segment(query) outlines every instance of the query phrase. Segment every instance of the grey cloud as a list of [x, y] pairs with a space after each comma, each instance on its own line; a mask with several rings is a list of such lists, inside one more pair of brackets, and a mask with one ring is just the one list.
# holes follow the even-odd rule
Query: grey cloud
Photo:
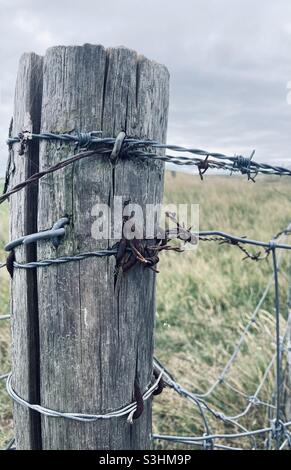
[[2, 35], [1, 39], [0, 114], [0, 175], [3, 174], [7, 151], [4, 143], [10, 118], [12, 113], [14, 86], [19, 56], [25, 51], [34, 51], [43, 55], [47, 47], [57, 44], [67, 44], [100, 43], [106, 46], [125, 45], [167, 65], [171, 74], [171, 100], [168, 141], [175, 143], [228, 152], [249, 153], [253, 148], [257, 148], [257, 158], [261, 160], [290, 159], [291, 106], [286, 105], [287, 83], [291, 78], [291, 4], [289, 0], [235, 0], [183, 0], [179, 2], [149, 0], [145, 2], [108, 0], [104, 2], [85, 0], [77, 4], [70, 1], [0, 0], [1, 8], [0, 24]]

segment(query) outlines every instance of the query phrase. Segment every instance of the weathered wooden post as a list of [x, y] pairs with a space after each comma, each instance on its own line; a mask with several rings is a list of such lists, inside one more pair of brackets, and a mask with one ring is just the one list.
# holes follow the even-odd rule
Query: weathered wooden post
[[[115, 257], [105, 257], [72, 262], [29, 271], [16, 269], [12, 283], [13, 385], [17, 393], [27, 400], [55, 410], [84, 413], [102, 413], [117, 409], [133, 401], [134, 381], [138, 374], [141, 390], [145, 390], [152, 377], [153, 338], [155, 305], [155, 273], [138, 265], [123, 275], [118, 294], [114, 293]], [[55, 47], [48, 50], [43, 60], [33, 54], [24, 56], [20, 64], [16, 90], [13, 133], [31, 129], [59, 133], [75, 130], [84, 132], [103, 130], [103, 136], [115, 137], [123, 129], [128, 136], [155, 139], [165, 143], [167, 126], [169, 75], [165, 67], [149, 60], [133, 51], [120, 47], [105, 50], [102, 46], [86, 45], [80, 47]], [[65, 238], [57, 249], [49, 242], [42, 242], [28, 251], [16, 248], [16, 259], [22, 261], [50, 258], [111, 247], [117, 240], [95, 240], [90, 233], [96, 215], [93, 209], [96, 203], [109, 204], [112, 208], [115, 195], [144, 207], [147, 203], [161, 203], [163, 186], [163, 163], [120, 158], [114, 167], [106, 156], [99, 155], [79, 162], [40, 180], [38, 185], [11, 196], [11, 240], [25, 234], [50, 228], [56, 220], [65, 215], [70, 219]], [[151, 400], [145, 403], [144, 413], [131, 425], [126, 421], [126, 417], [88, 423], [79, 422], [36, 414], [16, 405], [14, 411], [17, 449], [146, 449], [150, 447], [151, 420]], [[16, 144], [11, 152], [10, 187], [39, 169], [45, 169], [74, 153], [74, 145], [41, 141], [40, 147], [28, 145], [25, 156], [18, 156]]]
[[[37, 284], [36, 271], [15, 270], [11, 290], [12, 340], [13, 384], [19, 395], [30, 402], [39, 403], [39, 346]], [[24, 130], [37, 133], [40, 129], [40, 121], [42, 86], [42, 58], [34, 54], [24, 54], [20, 61], [16, 85], [13, 122], [10, 131], [13, 136]], [[37, 210], [38, 186], [34, 185], [10, 198], [10, 239], [13, 240], [19, 237], [37, 231]], [[38, 170], [39, 162], [38, 144], [33, 142], [26, 150], [24, 155], [19, 155], [20, 145], [14, 144], [10, 149], [6, 180], [6, 184], [10, 187], [22, 181]], [[39, 415], [15, 404], [14, 409], [16, 439], [21, 449], [40, 449], [40, 419]], [[30, 244], [27, 248], [20, 247], [16, 250], [18, 262], [28, 262], [36, 259], [36, 247]]]
[[288, 284], [287, 307], [287, 329], [286, 334], [287, 352], [286, 369], [284, 372], [285, 377], [284, 384], [284, 411], [287, 421], [291, 421], [291, 267], [289, 262], [288, 271]]

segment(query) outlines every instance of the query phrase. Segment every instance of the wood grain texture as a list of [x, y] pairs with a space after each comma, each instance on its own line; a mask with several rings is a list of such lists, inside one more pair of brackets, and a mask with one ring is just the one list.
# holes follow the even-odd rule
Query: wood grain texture
[[[15, 270], [13, 280], [11, 284], [12, 346], [13, 384], [18, 393], [27, 400], [35, 403], [39, 403], [39, 362], [38, 339], [38, 320], [36, 280], [36, 274], [30, 271]], [[42, 89], [42, 58], [34, 54], [24, 54], [20, 61], [16, 85], [12, 135], [17, 135], [22, 131], [39, 132]], [[37, 231], [37, 185], [29, 188], [10, 197], [10, 240]], [[40, 449], [40, 418], [38, 414], [26, 410], [15, 404], [14, 409], [14, 424], [17, 449]], [[9, 164], [7, 170], [6, 184], [11, 187], [22, 181], [38, 170], [38, 145], [33, 143], [21, 157], [18, 153], [20, 145], [13, 145], [10, 151]], [[31, 246], [27, 249], [20, 247], [15, 250], [17, 261], [28, 262], [36, 259], [36, 252], [35, 247]]]
[[[134, 379], [137, 374], [143, 391], [151, 381], [155, 306], [155, 273], [138, 266], [123, 276], [118, 296], [114, 295], [115, 258], [100, 258], [37, 269], [39, 321], [40, 367], [40, 393], [41, 405], [62, 411], [102, 413], [121, 407], [133, 401]], [[103, 136], [116, 136], [121, 129], [130, 136], [152, 138], [164, 142], [166, 138], [169, 86], [169, 75], [165, 67], [147, 59], [133, 51], [120, 47], [106, 50], [101, 46], [85, 45], [81, 47], [55, 47], [48, 50], [44, 58], [43, 71], [43, 93], [41, 119], [41, 130], [55, 132], [103, 130]], [[94, 209], [96, 202], [113, 205], [115, 195], [143, 206], [150, 202], [161, 203], [164, 167], [162, 163], [120, 159], [115, 167], [102, 155], [78, 162], [72, 166], [44, 178], [39, 183], [38, 214], [38, 230], [49, 228], [59, 218], [66, 215], [71, 219], [65, 238], [56, 250], [49, 242], [38, 243], [37, 259], [111, 247], [117, 240], [95, 240], [90, 232], [96, 216]], [[148, 401], [142, 416], [131, 426], [124, 417], [88, 424], [41, 416], [42, 449], [131, 449], [150, 448], [151, 419], [151, 402]], [[41, 142], [39, 157], [40, 170], [51, 166], [74, 152], [73, 145]]]

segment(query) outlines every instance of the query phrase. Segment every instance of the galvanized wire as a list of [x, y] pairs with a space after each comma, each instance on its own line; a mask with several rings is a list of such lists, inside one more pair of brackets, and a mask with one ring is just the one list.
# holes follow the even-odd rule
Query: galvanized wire
[[[234, 416], [229, 416], [214, 410], [203, 400], [177, 383], [171, 374], [163, 368], [162, 364], [157, 360], [155, 360], [155, 365], [159, 370], [163, 370], [165, 374], [164, 379], [169, 386], [175, 390], [178, 394], [187, 398], [194, 402], [198, 399], [201, 400], [201, 404], [217, 418], [229, 424], [239, 425], [238, 420], [247, 414], [252, 406], [257, 404], [258, 396], [266, 380], [269, 373], [275, 362], [277, 355], [277, 351], [276, 351], [266, 369], [263, 375], [263, 377], [256, 390], [255, 394], [251, 397], [252, 399], [244, 411]], [[252, 437], [257, 434], [261, 434], [269, 432], [273, 432], [275, 426], [274, 437], [276, 441], [276, 446], [278, 450], [280, 447], [280, 438], [282, 433], [280, 429], [276, 433], [276, 422], [282, 424], [284, 428], [290, 425], [291, 423], [282, 423], [278, 419], [278, 415], [277, 415], [270, 428], [263, 428], [254, 432], [252, 431], [246, 430], [242, 433], [238, 433], [229, 435], [222, 435], [218, 437], [223, 439], [238, 437]], [[195, 438], [182, 436], [171, 436], [155, 435], [153, 439], [169, 440], [188, 444], [192, 444], [197, 441], [205, 440], [204, 436], [201, 438]], [[283, 337], [283, 341], [286, 340], [288, 329], [288, 323]], [[208, 433], [207, 437], [208, 441], [216, 438]], [[271, 408], [277, 409], [280, 399], [277, 398], [276, 406]], [[281, 367], [281, 363], [280, 361], [279, 367]], [[268, 403], [264, 405], [270, 406]], [[264, 404], [262, 401], [260, 404]]]
[[[254, 394], [249, 396], [240, 392], [224, 380], [239, 352], [247, 334], [255, 320], [272, 285], [272, 279], [268, 284], [255, 310], [243, 331], [233, 352], [217, 381], [203, 394], [191, 393], [183, 387], [155, 360], [155, 366], [160, 372], [158, 380], [144, 395], [144, 399], [149, 398], [163, 376], [167, 384], [181, 396], [188, 399], [197, 407], [203, 421], [204, 433], [201, 437], [172, 436], [154, 435], [154, 439], [161, 439], [195, 445], [201, 445], [206, 449], [215, 448], [241, 450], [222, 444], [216, 444], [215, 439], [234, 439], [246, 437], [252, 439], [252, 448], [256, 448], [255, 436], [270, 433], [276, 442], [276, 448], [281, 449], [290, 444], [289, 434], [286, 429], [291, 423], [280, 421], [282, 358], [282, 342], [280, 336], [280, 306], [277, 249], [290, 250], [291, 245], [280, 243], [277, 237], [267, 242], [239, 237], [220, 231], [202, 231], [190, 234], [202, 240], [224, 241], [241, 249], [248, 258], [260, 260], [272, 253], [275, 294], [276, 352], [272, 357]], [[255, 176], [259, 173], [291, 176], [291, 170], [283, 167], [254, 162], [252, 153], [250, 158], [239, 155], [228, 156], [224, 154], [197, 149], [159, 143], [155, 141], [134, 139], [123, 136], [120, 152], [123, 158], [158, 160], [179, 165], [193, 165], [198, 167], [200, 176], [209, 168], [223, 169], [231, 172], [239, 172], [254, 181]], [[101, 133], [98, 131], [89, 133], [61, 134], [48, 133], [36, 134], [25, 132], [14, 138], [8, 140], [9, 146], [20, 142], [21, 154], [32, 139], [73, 144], [85, 150], [47, 169], [33, 175], [4, 194], [0, 199], [0, 203], [4, 202], [8, 197], [36, 181], [81, 159], [103, 155], [110, 157], [116, 145], [116, 139], [99, 137]], [[48, 416], [60, 417], [82, 421], [91, 421], [127, 415], [131, 418], [136, 408], [135, 404], [128, 405], [121, 409], [101, 415], [89, 415], [77, 413], [63, 413], [30, 403], [23, 399], [12, 389], [11, 374], [2, 374], [0, 380], [6, 380], [8, 394], [19, 404]], [[237, 393], [245, 396], [249, 402], [245, 409], [234, 416], [228, 416], [216, 410], [205, 401], [218, 385], [223, 383]], [[260, 404], [276, 410], [276, 416], [270, 427], [253, 430], [246, 429], [238, 421], [249, 412], [252, 406]], [[14, 267], [22, 269], [31, 269], [66, 263], [72, 261], [79, 261], [87, 258], [116, 255], [117, 251], [116, 247], [106, 250], [101, 250], [22, 264], [14, 261]], [[258, 396], [272, 368], [276, 362], [276, 402], [275, 406], [259, 400]], [[237, 427], [242, 431], [230, 434], [211, 434], [207, 413], [224, 422]], [[246, 250], [245, 245], [264, 247], [265, 255], [251, 254]], [[181, 154], [187, 153], [191, 155], [161, 155], [154, 153], [155, 150], [162, 151], [168, 150]], [[1, 315], [0, 320], [8, 319], [10, 315]], [[282, 444], [282, 435], [287, 436]], [[0, 268], [7, 264], [3, 263]]]
[[[24, 269], [29, 269], [40, 268], [59, 264], [63, 264], [74, 261], [80, 261], [92, 257], [115, 256], [117, 252], [117, 247], [111, 247], [113, 248], [90, 252], [86, 252], [73, 255], [67, 255], [53, 259], [47, 259], [26, 263], [19, 263], [15, 261], [13, 264], [15, 268]], [[197, 238], [210, 236], [214, 234], [219, 235], [219, 238], [214, 240], [219, 241], [223, 238], [235, 247], [238, 243], [247, 245], [247, 244], [259, 246], [267, 248], [270, 251], [272, 246], [274, 248], [291, 250], [291, 245], [281, 244], [274, 240], [266, 242], [239, 237], [224, 232], [214, 231], [202, 231], [198, 232], [189, 232], [193, 238]], [[169, 236], [173, 235], [173, 231], [169, 231]], [[15, 242], [11, 242], [9, 245], [13, 244]], [[213, 241], [210, 237], [208, 240]], [[252, 258], [251, 254], [247, 255]]]
[[[206, 416], [203, 409], [204, 408], [209, 411], [213, 414], [218, 418], [224, 421], [237, 425], [239, 424], [235, 421], [246, 414], [254, 402], [254, 400], [247, 406], [246, 410], [238, 415], [234, 416], [235, 417], [226, 416], [221, 413], [215, 411], [207, 404], [201, 400], [201, 397], [195, 396], [195, 394], [190, 393], [184, 389], [177, 383], [171, 385], [178, 393], [194, 402], [198, 408], [202, 417], [204, 423], [205, 431], [206, 431], [203, 437], [203, 442], [205, 442], [213, 447], [213, 443], [211, 442], [213, 438], [211, 434]], [[9, 375], [7, 383], [7, 388], [10, 394], [16, 401], [20, 402], [26, 406], [31, 407], [31, 406], [38, 407], [38, 405], [33, 405], [29, 404], [19, 397], [15, 393], [11, 387], [10, 377]], [[262, 386], [273, 363], [273, 359], [267, 369], [262, 382], [258, 388], [253, 398], [257, 398], [257, 396]], [[52, 410], [47, 410], [42, 407], [38, 409], [38, 411], [41, 409], [43, 413], [51, 415], [57, 413]], [[253, 432], [249, 431], [244, 431], [244, 433], [238, 433], [235, 435], [243, 436], [254, 436]], [[194, 442], [193, 439], [188, 439], [189, 442]], [[276, 250], [273, 248], [274, 252]], [[275, 293], [278, 295], [278, 292]], [[164, 373], [164, 371], [160, 371]], [[277, 263], [276, 268], [277, 270]]]
[[[285, 423], [281, 421], [280, 409], [281, 401], [282, 346], [287, 337], [290, 315], [288, 319], [286, 329], [283, 338], [280, 337], [280, 297], [279, 293], [278, 264], [276, 254], [276, 248], [278, 244], [274, 241], [270, 241], [269, 246], [272, 254], [273, 264], [273, 279], [270, 280], [251, 318], [243, 332], [235, 349], [230, 359], [226, 365], [220, 377], [205, 394], [197, 394], [189, 392], [174, 381], [172, 374], [167, 376], [169, 386], [182, 396], [199, 399], [206, 398], [213, 392], [217, 385], [224, 382], [224, 377], [237, 355], [240, 349], [244, 339], [251, 325], [254, 321], [267, 294], [272, 284], [274, 283], [275, 291], [275, 314], [276, 336], [276, 351], [266, 369], [254, 395], [250, 397], [246, 396], [249, 402], [246, 408], [240, 413], [233, 416], [229, 416], [215, 412], [210, 406], [203, 401], [204, 406], [215, 415], [216, 413], [220, 419], [238, 424], [238, 420], [247, 415], [252, 406], [260, 404], [276, 410], [276, 417], [273, 421], [272, 426], [257, 430], [245, 431], [241, 433], [231, 434], [212, 435], [208, 433], [207, 440], [213, 442], [214, 439], [229, 439], [254, 436], [258, 434], [270, 433], [271, 439], [275, 439], [276, 449], [280, 450], [282, 446], [281, 442], [282, 438], [286, 433], [286, 427], [290, 426], [290, 422]], [[276, 362], [276, 403], [274, 407], [270, 404], [262, 402], [257, 398], [272, 368]], [[196, 443], [203, 440], [205, 442], [205, 436], [199, 437], [172, 436], [154, 435], [154, 439], [161, 439], [190, 444]], [[157, 366], [159, 370], [163, 370], [161, 363], [157, 362]], [[237, 392], [233, 387], [225, 382], [225, 385]], [[287, 445], [285, 439], [283, 448]], [[284, 233], [287, 233], [287, 229]]]
[[[234, 349], [232, 354], [227, 362], [224, 367], [221, 373], [214, 383], [210, 387], [206, 392], [202, 393], [195, 393], [196, 396], [202, 398], [207, 398], [220, 384], [224, 383], [224, 379], [232, 365], [236, 359], [239, 353], [249, 331], [255, 322], [258, 316], [262, 306], [273, 284], [274, 275], [272, 274], [264, 291], [250, 318], [247, 323], [242, 332]], [[289, 230], [290, 225], [288, 225], [287, 229], [281, 232], [273, 238], [276, 239], [280, 236], [285, 235]], [[281, 262], [281, 257], [278, 262], [278, 268]]]
[[[167, 385], [177, 393], [177, 394], [186, 399], [196, 406], [197, 406], [197, 402], [201, 404], [199, 405], [208, 412], [215, 418], [222, 421], [226, 424], [230, 424], [246, 432], [249, 432], [245, 427], [236, 421], [221, 412], [216, 410], [205, 401], [198, 397], [193, 393], [189, 391], [175, 380], [172, 375], [163, 366], [155, 357], [154, 361], [154, 365], [159, 372], [163, 372], [163, 379]], [[207, 436], [204, 435], [204, 440], [205, 442], [208, 438], [211, 439], [210, 434], [207, 434]], [[256, 445], [254, 440], [253, 445], [254, 449]]]
[[[207, 439], [236, 439], [240, 438], [260, 435], [265, 434], [273, 430], [270, 425], [269, 427], [262, 428], [244, 432], [239, 433], [235, 433], [215, 434], [207, 436]], [[182, 442], [185, 438], [184, 436], [160, 435], [154, 434], [153, 437], [154, 439], [171, 440], [177, 442]], [[205, 436], [186, 437], [188, 442], [200, 442], [206, 439]], [[283, 423], [284, 428], [291, 426], [291, 421], [287, 421], [289, 422]]]
[[[196, 148], [190, 148], [168, 144], [162, 144], [153, 140], [146, 140], [130, 138], [125, 138], [122, 147], [122, 156], [136, 157], [152, 159], [157, 159], [179, 165], [194, 165], [198, 166], [204, 163], [204, 169], [210, 168], [225, 169], [235, 172], [237, 171], [243, 174], [254, 175], [261, 173], [268, 174], [291, 175], [291, 170], [284, 167], [255, 162], [253, 158], [255, 151], [253, 151], [250, 157], [245, 157], [241, 155], [226, 155], [222, 153], [203, 150]], [[101, 148], [103, 153], [111, 153], [116, 140], [115, 138], [101, 138], [102, 131], [85, 132], [80, 132], [59, 134], [48, 132], [38, 134], [26, 132], [22, 133], [18, 136], [8, 139], [7, 143], [10, 146], [15, 143], [28, 144], [32, 140], [58, 141], [62, 143], [72, 143], [82, 148], [93, 148], [97, 150]], [[154, 150], [169, 150], [178, 153], [189, 153], [191, 157], [178, 156], [172, 155], [158, 155], [151, 152]]]
[[38, 133], [22, 132], [17, 137], [8, 138], [7, 141], [8, 147], [15, 143], [19, 143], [28, 142], [32, 140], [44, 140], [52, 142], [57, 141], [63, 143], [69, 143], [80, 146], [80, 147], [87, 146], [90, 144], [93, 144], [99, 140], [98, 137], [102, 135], [102, 131], [94, 131], [86, 133], [77, 132], [73, 133], [59, 133], [45, 132], [37, 134]]
[[[27, 409], [30, 409], [46, 416], [58, 418], [63, 418], [75, 421], [88, 422], [94, 422], [98, 420], [104, 420], [126, 416], [129, 422], [132, 422], [133, 415], [137, 408], [137, 403], [135, 401], [116, 410], [101, 414], [70, 412], [62, 412], [55, 410], [36, 404], [31, 403], [19, 396], [13, 388], [12, 383], [12, 373], [9, 373], [6, 382], [6, 388], [9, 395], [15, 402]], [[164, 373], [161, 372], [152, 386], [151, 384], [142, 396], [144, 402], [149, 399], [157, 388]]]
[[[209, 412], [218, 419], [230, 424], [243, 428], [238, 422], [239, 419], [246, 415], [252, 406], [258, 404], [258, 396], [264, 384], [277, 356], [277, 381], [280, 380], [281, 357], [278, 358], [278, 354], [273, 357], [264, 374], [263, 378], [258, 387], [255, 393], [251, 398], [246, 408], [240, 413], [234, 416], [228, 416], [215, 410], [201, 398], [211, 395], [210, 394], [218, 384], [223, 382], [225, 376], [236, 357], [246, 336], [258, 313], [262, 304], [266, 297], [271, 285], [271, 280], [267, 286], [250, 320], [245, 328], [235, 349], [231, 357], [219, 378], [206, 394], [196, 394], [189, 392], [175, 381], [171, 376], [167, 376], [168, 384], [177, 392], [191, 401], [197, 406], [203, 420], [205, 433], [203, 441], [206, 446], [213, 448], [213, 444], [209, 425], [205, 411]], [[116, 254], [116, 249], [112, 250], [105, 250], [100, 252], [88, 253], [52, 260], [46, 260], [20, 265], [15, 262], [16, 267], [30, 268], [52, 265], [75, 260], [79, 260], [89, 256], [99, 256]], [[279, 298], [277, 270], [277, 260], [274, 256], [276, 252], [276, 247], [285, 246], [275, 241], [266, 244], [272, 251], [274, 261], [273, 265], [275, 278], [276, 296], [276, 331], [279, 332], [279, 325], [278, 318], [279, 314], [278, 299]], [[55, 410], [48, 410], [38, 405], [31, 405], [16, 394], [11, 386], [11, 379], [9, 375], [7, 383], [7, 389], [10, 395], [14, 399], [25, 406], [31, 407], [45, 414], [57, 416]], [[238, 237], [243, 244], [250, 242], [257, 245], [265, 242], [254, 241]], [[225, 236], [226, 239], [234, 241], [238, 238], [232, 235], [219, 232], [220, 236]], [[278, 352], [278, 340], [280, 348], [281, 345], [279, 333], [277, 333], [276, 340], [276, 348]], [[277, 403], [276, 410], [278, 410], [278, 406], [280, 399], [277, 385]], [[160, 373], [164, 375], [166, 374], [165, 370], [156, 364], [160, 369]], [[245, 436], [253, 436], [248, 430], [244, 430]], [[276, 436], [277, 442], [277, 448], [279, 448], [280, 441], [277, 432]], [[278, 413], [275, 421], [279, 422]]]
[[[204, 394], [191, 393], [175, 381], [171, 375], [156, 360], [155, 365], [160, 371], [159, 378], [163, 376], [167, 384], [179, 394], [192, 402], [197, 408], [202, 418], [205, 431], [203, 437], [153, 436], [157, 438], [192, 444], [203, 442], [206, 449], [218, 447], [214, 444], [214, 439], [232, 439], [243, 437], [254, 439], [257, 434], [272, 433], [276, 442], [276, 448], [280, 450], [282, 433], [291, 423], [281, 423], [280, 418], [280, 393], [282, 360], [281, 356], [282, 344], [280, 336], [280, 326], [279, 321], [280, 317], [278, 267], [276, 248], [291, 249], [290, 245], [282, 244], [277, 241], [276, 237], [269, 243], [252, 240], [216, 231], [207, 232], [199, 232], [198, 236], [209, 236], [213, 235], [223, 237], [234, 245], [238, 242], [253, 245], [267, 247], [273, 255], [273, 270], [275, 286], [276, 330], [276, 353], [272, 358], [254, 395], [248, 398], [249, 402], [246, 408], [240, 413], [233, 416], [229, 416], [216, 410], [202, 399], [210, 395], [217, 385], [224, 382], [224, 378], [235, 359], [251, 326], [254, 322], [272, 284], [270, 280], [254, 312], [246, 326], [232, 355], [219, 378], [211, 388]], [[276, 418], [270, 427], [254, 430], [247, 430], [237, 421], [247, 414], [252, 406], [259, 404], [270, 405], [259, 401], [258, 396], [274, 363], [276, 358], [277, 381], [276, 392]], [[107, 419], [134, 412], [135, 408], [130, 409], [134, 405], [128, 405], [124, 409], [103, 415], [89, 415], [74, 413], [63, 413], [48, 409], [39, 405], [31, 404], [19, 397], [12, 387], [10, 374], [3, 374], [0, 379], [7, 379], [7, 391], [13, 399], [24, 406], [49, 416], [62, 417], [84, 421], [90, 421], [98, 419]], [[54, 260], [44, 260], [33, 263], [21, 264], [15, 262], [15, 267], [22, 267], [27, 269], [78, 260], [93, 256], [108, 256], [116, 254], [117, 249], [113, 249], [62, 257]], [[231, 434], [212, 434], [208, 423], [207, 412], [225, 423], [239, 427], [243, 431]], [[257, 448], [254, 440], [251, 448]], [[230, 385], [225, 383], [226, 387]]]
[[2, 380], [6, 380], [8, 377], [10, 373], [11, 372], [0, 375], [0, 382]]
[[13, 449], [15, 445], [15, 438], [13, 437], [6, 445], [4, 450], [13, 450]]
[[[166, 144], [161, 144], [155, 141], [125, 138], [120, 153], [123, 158], [128, 157], [134, 159], [138, 158], [150, 160], [158, 160], [178, 165], [192, 165], [197, 166], [201, 176], [209, 168], [228, 170], [231, 172], [239, 172], [254, 181], [255, 176], [259, 173], [291, 176], [291, 170], [284, 167], [255, 162], [252, 160], [253, 154], [248, 158], [238, 155], [227, 156], [221, 153], [207, 151], [199, 149]], [[86, 150], [82, 151], [76, 155], [71, 156], [51, 167], [34, 174], [24, 181], [18, 184], [10, 190], [0, 197], [0, 204], [4, 202], [9, 196], [17, 192], [47, 175], [66, 167], [71, 164], [84, 158], [105, 156], [110, 157], [116, 142], [115, 138], [99, 138], [94, 135], [90, 137], [91, 133], [87, 133], [84, 139], [81, 132], [74, 135], [66, 134], [55, 134], [51, 133], [31, 134], [26, 132], [17, 137], [7, 140], [10, 146], [17, 142], [21, 142], [21, 154], [24, 153], [23, 146], [28, 145], [31, 140], [36, 139], [50, 141], [72, 142], [91, 150]], [[179, 153], [190, 153], [188, 157], [181, 156], [177, 157], [172, 155], [160, 155], [152, 152], [155, 150], [170, 150]]]
[[64, 256], [54, 259], [46, 259], [38, 261], [26, 263], [22, 263], [14, 262], [14, 267], [21, 269], [31, 269], [47, 267], [52, 265], [56, 265], [65, 264], [69, 262], [76, 261], [80, 261], [85, 259], [97, 257], [97, 258], [116, 255], [117, 251], [114, 247], [113, 249], [95, 251], [93, 252], [85, 252], [78, 254], [70, 256]]
[[[276, 249], [272, 246], [272, 254], [273, 266], [275, 289], [275, 307], [276, 329], [276, 422], [279, 423], [280, 419], [281, 393], [281, 353], [280, 330], [280, 302], [279, 289], [278, 270], [276, 253]], [[280, 446], [280, 434], [276, 432], [276, 449], [278, 450]]]

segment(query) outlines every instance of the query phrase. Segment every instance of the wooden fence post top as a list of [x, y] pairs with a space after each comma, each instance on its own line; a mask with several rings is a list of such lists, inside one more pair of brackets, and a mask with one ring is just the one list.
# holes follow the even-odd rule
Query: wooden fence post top
[[[152, 380], [152, 365], [154, 341], [155, 289], [155, 273], [138, 265], [123, 275], [118, 293], [114, 291], [115, 273], [115, 258], [84, 259], [83, 260], [36, 270], [29, 282], [26, 272], [16, 275], [12, 283], [12, 307], [13, 351], [14, 387], [25, 399], [36, 400], [45, 407], [62, 411], [101, 413], [119, 408], [134, 401], [136, 377], [143, 392]], [[36, 106], [31, 105], [41, 132], [65, 133], [74, 130], [81, 132], [102, 131], [104, 136], [116, 137], [122, 130], [129, 136], [154, 139], [165, 143], [167, 126], [169, 90], [169, 74], [166, 67], [124, 47], [108, 48], [98, 45], [85, 44], [84, 46], [58, 46], [48, 49], [43, 59], [43, 69], [33, 76], [33, 80], [40, 79], [42, 84]], [[40, 180], [37, 194], [29, 188], [11, 197], [13, 238], [49, 228], [62, 217], [69, 216], [70, 224], [59, 248], [43, 240], [37, 244], [37, 251], [30, 252], [30, 261], [110, 247], [118, 240], [97, 240], [92, 237], [92, 225], [97, 216], [94, 210], [96, 203], [104, 203], [113, 208], [116, 195], [140, 204], [143, 209], [148, 203], [157, 204], [162, 202], [164, 164], [159, 161], [149, 161], [119, 158], [113, 166], [109, 158], [99, 155], [78, 162]], [[133, 449], [150, 447], [151, 419], [151, 403], [149, 399], [141, 417], [131, 425], [123, 418], [84, 423], [52, 418], [28, 412], [17, 405], [14, 414], [18, 448], [67, 449]], [[33, 171], [42, 170], [66, 158], [74, 152], [73, 144], [42, 141], [36, 151]], [[14, 117], [24, 113], [22, 88], [33, 90], [33, 82], [27, 84], [21, 79], [17, 86]], [[32, 168], [27, 171], [24, 158], [14, 154], [17, 171], [11, 174], [12, 182], [16, 183], [16, 175], [29, 176]], [[24, 214], [23, 227], [18, 223], [17, 216], [21, 207], [28, 206], [34, 201], [33, 221], [27, 226], [28, 209]], [[21, 59], [19, 77], [23, 75], [28, 63], [36, 54], [30, 54]], [[41, 428], [32, 429], [35, 418], [39, 420]], [[21, 292], [26, 292], [25, 303], [20, 301]], [[37, 346], [32, 350], [31, 333]], [[25, 393], [33, 386], [34, 396]], [[28, 334], [20, 339], [21, 332], [28, 330]]]

